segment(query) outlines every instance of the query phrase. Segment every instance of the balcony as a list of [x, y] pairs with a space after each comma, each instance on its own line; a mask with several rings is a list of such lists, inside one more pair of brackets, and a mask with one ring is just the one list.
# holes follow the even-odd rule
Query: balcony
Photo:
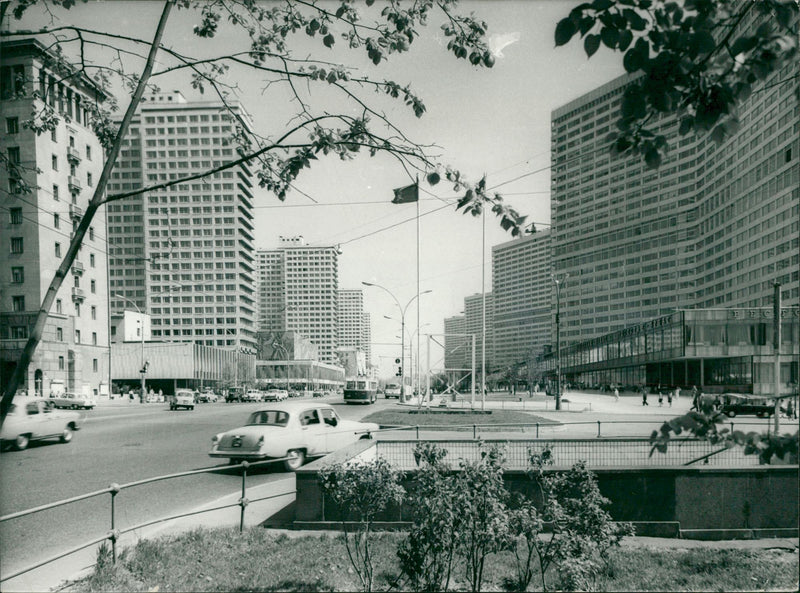
[[84, 266], [83, 262], [75, 260], [72, 265], [72, 271], [73, 275], [82, 275], [84, 271]]
[[76, 287], [72, 287], [72, 300], [76, 302], [82, 302], [85, 298], [85, 294], [82, 288]]
[[79, 180], [76, 176], [68, 176], [68, 185], [71, 191], [79, 192], [83, 188]]
[[81, 160], [81, 156], [79, 152], [75, 147], [69, 146], [67, 149], [67, 157], [69, 161], [74, 163], [79, 164]]
[[83, 209], [74, 203], [73, 203], [69, 205], [69, 214], [72, 219], [79, 220], [83, 217]]

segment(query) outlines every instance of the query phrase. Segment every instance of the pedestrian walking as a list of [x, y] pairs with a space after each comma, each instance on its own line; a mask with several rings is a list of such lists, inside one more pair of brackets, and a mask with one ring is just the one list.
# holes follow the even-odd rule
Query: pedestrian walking
[[619, 391], [617, 387], [616, 388], [615, 386], [614, 391], [615, 402], [618, 402], [619, 400]]
[[668, 393], [668, 403], [669, 407], [672, 407], [673, 399], [673, 393], [674, 392], [670, 391]]
[[692, 389], [692, 405], [690, 409], [691, 410], [698, 410], [698, 406], [699, 392], [695, 384]]
[[647, 401], [647, 391], [645, 386], [641, 386], [642, 401], [642, 405], [645, 406], [649, 406], [648, 402]]
[[676, 386], [675, 391], [675, 397], [676, 401], [679, 400], [681, 390], [679, 386]]

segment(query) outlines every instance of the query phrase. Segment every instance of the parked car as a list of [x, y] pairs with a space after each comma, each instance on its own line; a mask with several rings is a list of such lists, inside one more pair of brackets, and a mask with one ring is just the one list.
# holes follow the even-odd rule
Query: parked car
[[228, 390], [224, 400], [228, 403], [239, 402], [243, 401], [244, 390], [240, 387], [234, 387]]
[[175, 410], [179, 408], [183, 408], [193, 410], [195, 405], [195, 392], [189, 389], [178, 389], [175, 394], [169, 397], [169, 404], [170, 410]]
[[208, 455], [215, 458], [228, 458], [233, 464], [245, 460], [252, 461], [285, 458], [284, 465], [288, 471], [296, 471], [309, 458], [321, 456], [346, 446], [360, 439], [368, 439], [380, 427], [374, 423], [366, 423], [340, 419], [331, 405], [309, 401], [296, 401], [277, 404], [251, 413], [244, 426], [215, 435], [212, 440], [212, 448]]
[[719, 410], [723, 413], [732, 418], [738, 415], [755, 415], [759, 417], [769, 416], [774, 413], [774, 400], [762, 397], [746, 396], [735, 394], [724, 394], [719, 397], [720, 405]]
[[264, 401], [282, 401], [287, 400], [289, 396], [287, 390], [275, 389], [271, 389], [264, 394]]
[[63, 411], [55, 408], [51, 401], [39, 398], [11, 404], [8, 414], [0, 431], [0, 443], [5, 444], [11, 443], [19, 450], [25, 450], [31, 441], [58, 437], [63, 444], [72, 441], [73, 432], [79, 429], [80, 414], [73, 411]]
[[93, 395], [82, 395], [70, 392], [67, 392], [56, 395], [51, 395], [49, 401], [57, 408], [82, 409], [93, 409], [96, 405], [96, 401]]

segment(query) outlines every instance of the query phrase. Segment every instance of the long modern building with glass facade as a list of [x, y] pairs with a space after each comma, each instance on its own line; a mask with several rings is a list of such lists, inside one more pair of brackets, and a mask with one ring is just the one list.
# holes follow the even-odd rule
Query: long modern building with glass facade
[[[562, 374], [567, 382], [590, 386], [616, 384], [628, 386], [657, 385], [695, 386], [706, 392], [731, 392], [773, 395], [775, 391], [775, 357], [779, 357], [781, 394], [794, 393], [798, 383], [798, 358], [800, 354], [800, 309], [796, 307], [781, 308], [780, 348], [776, 350], [773, 308], [736, 308], [681, 310], [599, 337], [569, 345], [561, 351]], [[539, 361], [537, 375], [555, 375], [556, 357], [554, 353]]]

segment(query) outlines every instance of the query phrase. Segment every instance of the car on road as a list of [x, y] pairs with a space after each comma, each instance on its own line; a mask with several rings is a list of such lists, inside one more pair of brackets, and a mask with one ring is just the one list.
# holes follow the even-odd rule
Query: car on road
[[250, 389], [243, 395], [241, 401], [246, 402], [260, 402], [264, 400], [264, 395], [261, 391], [254, 389]]
[[198, 394], [197, 399], [197, 403], [214, 403], [218, 401], [219, 397], [211, 390], [206, 389]]
[[755, 415], [758, 417], [768, 417], [774, 413], [774, 400], [763, 397], [746, 396], [735, 394], [724, 394], [719, 397], [720, 405], [718, 410], [732, 418], [738, 415]]
[[0, 442], [4, 445], [11, 443], [18, 450], [25, 450], [31, 441], [53, 438], [59, 438], [62, 443], [68, 443], [72, 440], [73, 432], [79, 429], [81, 417], [79, 413], [72, 411], [63, 411], [56, 408], [51, 401], [39, 398], [32, 400], [12, 402], [7, 416], [0, 431]]
[[68, 392], [54, 395], [51, 395], [49, 401], [57, 408], [82, 409], [92, 409], [97, 405], [94, 396], [84, 395]]
[[272, 389], [267, 391], [264, 395], [264, 402], [275, 402], [287, 400], [289, 396], [288, 391], [279, 389]]
[[251, 413], [244, 426], [214, 435], [209, 456], [216, 458], [228, 458], [231, 463], [285, 458], [284, 467], [289, 471], [296, 471], [309, 458], [322, 456], [363, 439], [370, 439], [372, 434], [380, 428], [377, 424], [340, 419], [332, 405], [310, 401], [294, 401], [275, 404]]
[[195, 392], [189, 389], [178, 389], [175, 394], [169, 397], [169, 406], [170, 410], [175, 410], [179, 408], [183, 408], [193, 410], [195, 405]]

